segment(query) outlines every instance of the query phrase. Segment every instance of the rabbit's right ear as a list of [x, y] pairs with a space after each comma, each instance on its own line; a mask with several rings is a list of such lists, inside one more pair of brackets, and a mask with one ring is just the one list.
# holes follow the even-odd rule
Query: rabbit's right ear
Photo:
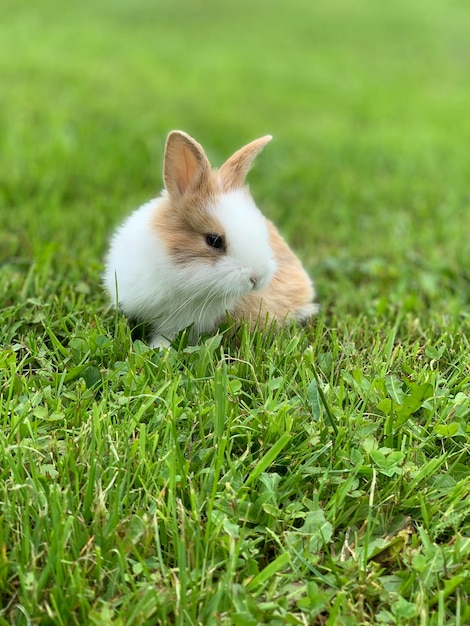
[[165, 186], [170, 195], [178, 197], [183, 195], [188, 191], [196, 189], [208, 181], [210, 175], [211, 167], [206, 155], [201, 145], [183, 131], [176, 130], [169, 133], [166, 143], [164, 156], [163, 175]]
[[257, 155], [272, 138], [270, 134], [258, 139], [243, 147], [233, 154], [220, 168], [220, 173], [223, 183], [224, 188], [227, 190], [242, 188], [245, 183], [245, 178], [249, 170], [254, 159]]

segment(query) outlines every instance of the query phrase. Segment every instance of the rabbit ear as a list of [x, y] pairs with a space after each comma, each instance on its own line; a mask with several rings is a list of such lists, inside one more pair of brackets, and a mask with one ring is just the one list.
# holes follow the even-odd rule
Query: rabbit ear
[[272, 138], [270, 134], [252, 142], [242, 148], [236, 152], [221, 166], [220, 171], [224, 189], [228, 190], [240, 188], [244, 185], [245, 178], [249, 170], [254, 159], [257, 155]]
[[201, 145], [183, 131], [176, 130], [169, 133], [166, 143], [164, 157], [163, 175], [165, 186], [170, 195], [181, 196], [190, 190], [194, 190], [209, 179], [211, 168], [210, 164]]

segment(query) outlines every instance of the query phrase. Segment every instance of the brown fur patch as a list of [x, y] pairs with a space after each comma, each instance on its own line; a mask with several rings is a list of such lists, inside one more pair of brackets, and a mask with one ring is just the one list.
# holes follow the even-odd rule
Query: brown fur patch
[[164, 198], [152, 221], [152, 226], [162, 239], [175, 263], [187, 265], [197, 259], [213, 263], [226, 252], [222, 249], [216, 249], [208, 246], [204, 236], [211, 233], [219, 235], [225, 238], [226, 234], [220, 222], [209, 213], [208, 208], [216, 203], [218, 197], [221, 192], [217, 173], [213, 171], [201, 187], [197, 191], [188, 193], [176, 199], [169, 197]]

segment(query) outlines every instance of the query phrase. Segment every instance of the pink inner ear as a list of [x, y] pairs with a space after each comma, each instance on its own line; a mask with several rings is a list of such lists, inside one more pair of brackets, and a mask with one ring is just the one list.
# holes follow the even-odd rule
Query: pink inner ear
[[170, 194], [182, 195], [190, 190], [194, 191], [201, 182], [203, 178], [210, 170], [210, 165], [204, 152], [201, 146], [185, 133], [178, 131], [173, 131], [168, 137], [165, 150], [164, 165], [164, 179], [166, 188]]
[[183, 184], [181, 191], [183, 192], [196, 180], [199, 168], [199, 163], [194, 157], [194, 156], [187, 148], [183, 149], [182, 162], [182, 167], [181, 180]]

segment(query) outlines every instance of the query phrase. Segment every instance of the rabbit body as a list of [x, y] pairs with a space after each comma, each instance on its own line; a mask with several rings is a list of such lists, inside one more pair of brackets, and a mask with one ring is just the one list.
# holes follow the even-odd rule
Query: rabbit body
[[150, 344], [154, 347], [167, 345], [178, 331], [190, 326], [193, 340], [202, 333], [214, 330], [226, 317], [227, 312], [235, 319], [245, 319], [262, 327], [268, 321], [284, 322], [292, 317], [303, 322], [317, 311], [312, 283], [300, 262], [279, 234], [274, 225], [262, 216], [243, 181], [255, 156], [272, 137], [262, 137], [237, 152], [218, 170], [212, 169], [201, 146], [182, 131], [172, 131], [167, 140], [164, 161], [165, 189], [160, 197], [145, 204], [131, 214], [118, 229], [112, 238], [105, 265], [104, 284], [113, 301], [128, 317], [152, 323]]

